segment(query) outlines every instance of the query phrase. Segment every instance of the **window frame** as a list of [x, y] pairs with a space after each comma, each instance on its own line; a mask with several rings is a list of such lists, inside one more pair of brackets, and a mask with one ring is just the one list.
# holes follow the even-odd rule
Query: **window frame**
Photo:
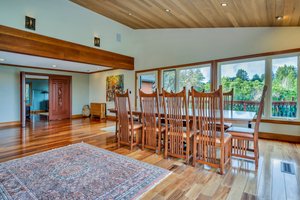
[[163, 75], [165, 71], [175, 71], [175, 92], [179, 92], [179, 82], [180, 76], [179, 74], [180, 70], [185, 70], [189, 69], [202, 68], [209, 67], [210, 71], [210, 92], [212, 89], [212, 85], [213, 81], [212, 72], [213, 72], [212, 68], [212, 64], [210, 63], [205, 63], [207, 64], [193, 65], [185, 66], [181, 67], [177, 67], [165, 69], [162, 69], [162, 74], [161, 81], [162, 89], [164, 85], [164, 77]]
[[[300, 111], [299, 107], [300, 97], [300, 65], [300, 52], [295, 52], [297, 53], [276, 54], [278, 55], [256, 57], [243, 59], [239, 59], [221, 62], [217, 62], [217, 78], [217, 84], [220, 85], [221, 83], [221, 65], [228, 64], [232, 64], [239, 63], [256, 61], [265, 60], [265, 80], [264, 84], [268, 86], [268, 90], [266, 95], [263, 119], [269, 120], [286, 121], [300, 121]], [[278, 117], [273, 117], [272, 114], [272, 69], [273, 65], [272, 60], [274, 59], [287, 58], [290, 57], [298, 57], [297, 76], [297, 111], [296, 118]]]

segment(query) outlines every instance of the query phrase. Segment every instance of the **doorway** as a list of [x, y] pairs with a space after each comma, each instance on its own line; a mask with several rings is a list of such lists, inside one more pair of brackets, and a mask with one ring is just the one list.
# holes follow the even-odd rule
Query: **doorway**
[[26, 121], [35, 123], [36, 122], [48, 121], [49, 119], [49, 77], [47, 76], [31, 75], [25, 75], [25, 90], [26, 112]]
[[30, 123], [35, 122], [42, 122], [40, 123], [56, 120], [70, 119], [72, 111], [71, 94], [71, 84], [72, 76], [66, 76], [47, 74], [33, 73], [21, 72], [20, 79], [21, 84], [20, 91], [20, 100], [21, 104], [20, 115], [22, 128], [26, 126], [26, 122]]

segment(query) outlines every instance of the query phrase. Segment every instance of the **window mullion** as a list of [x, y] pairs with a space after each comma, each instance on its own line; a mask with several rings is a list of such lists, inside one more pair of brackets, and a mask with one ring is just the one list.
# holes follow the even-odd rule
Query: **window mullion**
[[270, 118], [272, 114], [272, 59], [273, 58], [269, 57], [267, 58], [266, 59], [265, 76], [265, 86], [266, 84], [268, 88], [267, 93], [265, 100], [266, 107], [265, 105], [264, 109], [264, 117], [266, 118]]

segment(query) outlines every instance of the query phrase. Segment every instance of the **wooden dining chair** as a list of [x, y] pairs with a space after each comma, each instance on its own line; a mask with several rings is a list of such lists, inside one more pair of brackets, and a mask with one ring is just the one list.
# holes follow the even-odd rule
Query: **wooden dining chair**
[[[233, 98], [234, 92], [233, 88], [228, 92], [224, 92], [223, 95], [223, 110], [229, 110], [231, 113], [232, 116], [233, 108]], [[224, 128], [225, 132], [228, 128], [232, 127], [232, 123], [228, 122], [224, 122]], [[217, 126], [217, 130], [220, 130], [220, 126], [222, 125], [218, 124]]]
[[153, 149], [159, 153], [161, 152], [162, 142], [162, 134], [165, 133], [165, 127], [161, 126], [161, 117], [159, 105], [159, 96], [157, 90], [155, 90], [155, 92], [149, 94], [145, 93], [141, 90], [139, 90], [140, 102], [141, 113], [142, 123], [142, 151], [145, 148]]
[[[212, 167], [220, 169], [220, 174], [223, 174], [225, 166], [230, 163], [231, 157], [231, 135], [224, 131], [223, 104], [222, 85], [220, 88], [213, 92], [206, 93], [202, 92], [198, 92], [192, 88], [190, 93], [192, 99], [193, 121], [193, 130], [194, 134], [193, 147], [193, 166], [195, 166], [196, 162], [208, 165]], [[217, 129], [217, 124], [221, 124], [219, 132]]]
[[187, 103], [186, 94], [186, 90], [184, 87], [181, 92], [177, 93], [170, 93], [164, 90], [163, 89], [163, 94], [164, 112], [166, 132], [165, 137], [165, 146], [164, 157], [166, 158], [169, 156], [185, 159], [186, 163], [188, 164], [191, 158], [191, 140], [193, 135], [190, 132], [189, 126], [184, 127], [184, 121], [189, 122], [189, 117]]
[[121, 144], [127, 145], [130, 146], [130, 150], [132, 150], [134, 146], [138, 145], [138, 131], [142, 131], [142, 124], [138, 123], [134, 123], [131, 108], [129, 94], [128, 90], [125, 90], [127, 91], [123, 94], [122, 94], [118, 92], [115, 93], [115, 105], [117, 113], [117, 132], [117, 140], [118, 148], [119, 148]]
[[259, 127], [264, 108], [264, 101], [267, 90], [266, 84], [263, 88], [263, 90], [261, 98], [257, 115], [254, 129], [241, 127], [234, 127], [234, 126], [228, 129], [227, 132], [228, 133], [232, 135], [232, 155], [236, 157], [244, 158], [254, 160], [255, 162], [255, 166], [256, 170], [258, 168], [259, 148], [258, 143], [258, 139]]

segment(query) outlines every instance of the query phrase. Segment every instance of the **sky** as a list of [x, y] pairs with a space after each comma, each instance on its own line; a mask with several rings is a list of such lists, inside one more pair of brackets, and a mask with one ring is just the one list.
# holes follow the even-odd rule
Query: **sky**
[[[221, 65], [221, 71], [222, 77], [235, 77], [238, 70], [239, 69], [243, 69], [247, 72], [250, 79], [254, 76], [253, 75], [257, 74], [260, 76], [265, 73], [265, 60], [258, 60], [260, 61], [240, 62], [241, 63], [225, 64]], [[297, 66], [297, 55], [293, 57], [280, 58], [272, 59], [272, 69], [275, 74], [278, 68], [279, 67], [285, 65], [283, 64]]]

